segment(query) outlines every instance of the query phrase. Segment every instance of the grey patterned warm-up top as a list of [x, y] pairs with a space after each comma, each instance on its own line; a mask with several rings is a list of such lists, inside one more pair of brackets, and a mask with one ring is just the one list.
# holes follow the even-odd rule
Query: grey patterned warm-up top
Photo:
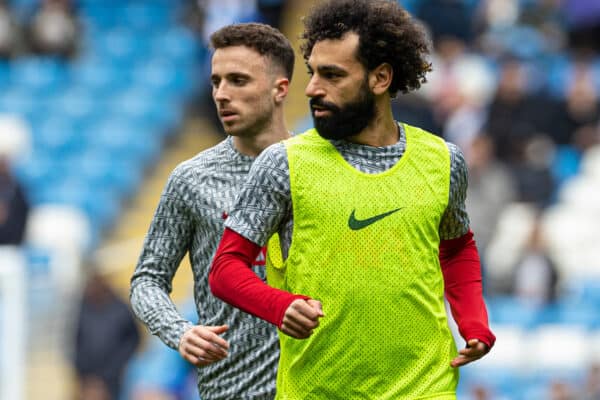
[[[203, 400], [227, 399], [273, 399], [275, 392], [275, 382], [279, 351], [276, 327], [226, 304], [212, 295], [207, 281], [210, 265], [223, 231], [224, 220], [255, 159], [236, 152], [230, 137], [217, 145], [180, 164], [172, 173], [162, 194], [161, 199], [144, 242], [144, 246], [131, 281], [131, 303], [134, 311], [140, 320], [167, 345], [176, 350], [183, 333], [193, 325], [181, 316], [169, 296], [173, 277], [185, 253], [189, 251], [194, 279], [194, 296], [200, 325], [215, 325], [228, 324], [230, 328], [223, 336], [230, 344], [229, 356], [225, 359], [199, 369], [199, 391]], [[264, 266], [255, 266], [254, 270], [263, 280], [265, 276]]]

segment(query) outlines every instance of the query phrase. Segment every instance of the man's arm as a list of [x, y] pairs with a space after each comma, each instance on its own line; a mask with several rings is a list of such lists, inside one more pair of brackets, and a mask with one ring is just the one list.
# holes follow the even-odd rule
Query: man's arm
[[468, 233], [456, 239], [442, 241], [440, 245], [440, 259], [445, 285], [445, 294], [451, 309], [452, 314], [461, 335], [467, 342], [467, 349], [461, 350], [461, 355], [453, 361], [453, 366], [459, 366], [480, 358], [490, 350], [495, 341], [495, 337], [489, 328], [487, 312], [482, 293], [482, 280], [479, 256], [472, 232]]
[[184, 332], [191, 328], [193, 324], [181, 315], [169, 295], [172, 290], [172, 281], [182, 259], [187, 251], [193, 235], [193, 219], [181, 195], [188, 188], [184, 180], [179, 177], [179, 171], [177, 168], [169, 178], [161, 197], [156, 211], [144, 241], [143, 248], [131, 280], [130, 293], [130, 301], [135, 315], [147, 326], [151, 333], [157, 336], [167, 345], [176, 350]]
[[252, 262], [261, 250], [259, 246], [230, 229], [226, 228], [219, 246], [217, 250], [209, 276], [209, 283], [212, 293], [217, 297], [230, 304], [277, 326], [283, 332], [295, 338], [305, 338], [309, 336], [314, 328], [318, 326], [318, 318], [323, 316], [320, 303], [306, 296], [294, 294], [268, 286], [250, 269]]
[[234, 306], [276, 325], [285, 333], [297, 338], [308, 337], [318, 322], [318, 317], [322, 315], [317, 302], [301, 295], [296, 295], [270, 287], [257, 277], [249, 268], [259, 251], [271, 235], [277, 232], [291, 220], [291, 199], [289, 183], [289, 168], [284, 144], [279, 143], [266, 148], [253, 164], [246, 181], [226, 222], [226, 228], [220, 244], [215, 255], [209, 278], [209, 284], [214, 295]]
[[195, 218], [188, 205], [184, 200], [191, 190], [185, 175], [188, 167], [182, 163], [170, 176], [162, 195], [156, 212], [145, 240], [143, 249], [131, 281], [130, 300], [134, 313], [149, 329], [151, 333], [157, 336], [168, 346], [178, 351], [185, 360], [197, 366], [206, 365], [226, 357], [229, 346], [226, 340], [219, 336], [227, 330], [227, 326], [210, 326], [194, 325], [180, 314], [169, 295], [172, 289], [172, 281], [182, 259], [188, 250], [194, 234]]
[[452, 144], [448, 143], [451, 159], [451, 171], [449, 203], [440, 225], [440, 235], [442, 239], [440, 245], [440, 260], [445, 286], [445, 294], [451, 309], [453, 317], [457, 324], [461, 335], [467, 343], [467, 348], [460, 351], [460, 355], [451, 364], [455, 367], [464, 365], [485, 355], [493, 345], [495, 341], [495, 337], [489, 328], [487, 312], [482, 293], [482, 283], [480, 259], [473, 234], [469, 228], [469, 220], [466, 210], [465, 202], [468, 183], [468, 170], [462, 153], [458, 147]]

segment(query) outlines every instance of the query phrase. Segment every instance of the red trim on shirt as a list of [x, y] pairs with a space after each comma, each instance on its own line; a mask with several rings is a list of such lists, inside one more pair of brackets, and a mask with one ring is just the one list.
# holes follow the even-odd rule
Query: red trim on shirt
[[489, 328], [487, 312], [482, 293], [482, 281], [480, 259], [472, 231], [456, 239], [440, 241], [439, 256], [445, 284], [445, 294], [450, 306], [452, 314], [458, 326], [461, 336], [467, 341], [471, 339], [478, 339], [486, 344], [490, 348], [494, 345], [495, 337]]
[[214, 258], [209, 275], [209, 284], [213, 294], [224, 301], [244, 311], [280, 327], [286, 310], [295, 299], [310, 299], [306, 296], [295, 295], [288, 292], [270, 287], [255, 274], [250, 268], [261, 251], [261, 247], [230, 229], [226, 228]]

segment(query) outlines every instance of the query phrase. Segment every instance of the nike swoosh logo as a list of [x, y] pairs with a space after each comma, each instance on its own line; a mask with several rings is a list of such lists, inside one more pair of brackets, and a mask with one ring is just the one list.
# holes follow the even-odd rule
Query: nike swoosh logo
[[360, 220], [356, 219], [355, 214], [355, 210], [353, 210], [349, 218], [348, 223], [349, 228], [353, 230], [359, 230], [364, 228], [392, 214], [402, 209], [403, 208], [398, 208], [366, 219]]

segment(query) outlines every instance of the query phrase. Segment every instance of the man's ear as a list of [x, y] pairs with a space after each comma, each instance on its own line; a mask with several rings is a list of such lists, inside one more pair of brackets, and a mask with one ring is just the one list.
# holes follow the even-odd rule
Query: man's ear
[[279, 78], [275, 80], [273, 89], [273, 93], [274, 99], [276, 103], [282, 103], [285, 99], [288, 93], [289, 89], [289, 83], [290, 85], [289, 79], [285, 78]]
[[392, 66], [388, 63], [382, 63], [369, 72], [369, 85], [374, 95], [379, 95], [385, 93], [389, 88], [392, 82], [393, 76], [393, 70]]

